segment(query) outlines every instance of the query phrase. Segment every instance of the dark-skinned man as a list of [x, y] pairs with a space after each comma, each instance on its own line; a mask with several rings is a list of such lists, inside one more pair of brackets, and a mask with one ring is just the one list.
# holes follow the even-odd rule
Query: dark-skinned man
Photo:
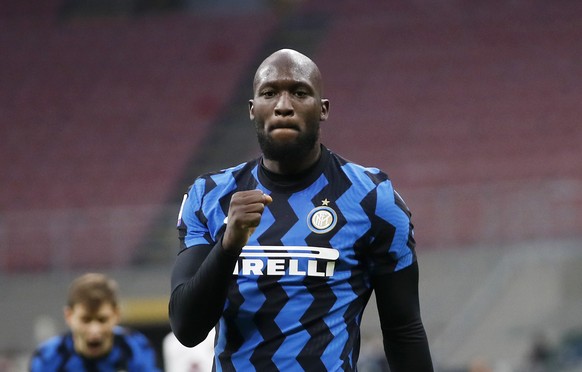
[[294, 50], [284, 49], [271, 54], [258, 68], [253, 81], [253, 97], [249, 102], [250, 119], [254, 122], [261, 154], [258, 158], [230, 168], [198, 177], [185, 195], [179, 214], [178, 227], [181, 246], [172, 274], [172, 292], [169, 306], [172, 329], [183, 345], [192, 346], [202, 341], [214, 326], [217, 331], [214, 362], [217, 371], [356, 371], [360, 346], [360, 325], [364, 309], [373, 290], [376, 296], [386, 356], [392, 372], [433, 371], [429, 347], [420, 314], [418, 291], [418, 268], [410, 212], [385, 173], [375, 168], [362, 167], [335, 154], [320, 143], [320, 123], [328, 119], [331, 104], [322, 95], [322, 76], [312, 59]]

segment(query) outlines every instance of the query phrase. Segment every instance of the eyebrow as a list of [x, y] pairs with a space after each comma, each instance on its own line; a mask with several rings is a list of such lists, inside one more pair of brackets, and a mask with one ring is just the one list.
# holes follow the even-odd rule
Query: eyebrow
[[284, 85], [287, 89], [294, 90], [301, 88], [303, 88], [311, 92], [315, 92], [315, 87], [308, 82], [304, 81], [297, 81], [295, 80], [289, 81], [289, 85], [284, 82], [282, 83], [278, 80], [273, 80], [271, 81], [267, 81], [257, 86], [257, 91], [260, 91], [266, 88], [279, 88], [280, 85]]

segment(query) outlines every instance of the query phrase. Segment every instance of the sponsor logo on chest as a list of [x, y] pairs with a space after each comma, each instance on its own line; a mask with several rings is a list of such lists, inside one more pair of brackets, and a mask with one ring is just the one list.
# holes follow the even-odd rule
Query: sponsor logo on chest
[[240, 254], [240, 258], [235, 267], [233, 273], [234, 275], [255, 276], [269, 275], [270, 276], [280, 276], [284, 275], [297, 276], [324, 277], [330, 277], [334, 274], [335, 263], [339, 256], [339, 252], [335, 249], [331, 248], [315, 247], [293, 246], [245, 246]]

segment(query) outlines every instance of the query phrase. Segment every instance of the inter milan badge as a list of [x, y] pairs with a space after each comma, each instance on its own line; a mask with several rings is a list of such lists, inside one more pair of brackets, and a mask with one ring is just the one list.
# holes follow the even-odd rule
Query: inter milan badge
[[316, 207], [308, 214], [307, 218], [307, 222], [309, 229], [315, 233], [320, 234], [326, 233], [332, 230], [335, 226], [337, 222], [337, 214], [332, 208], [328, 206], [329, 202], [327, 199], [322, 201], [322, 206]]

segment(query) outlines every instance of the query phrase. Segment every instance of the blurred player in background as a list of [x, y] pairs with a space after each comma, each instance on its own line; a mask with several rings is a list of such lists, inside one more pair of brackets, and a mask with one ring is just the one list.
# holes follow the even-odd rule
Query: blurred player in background
[[197, 178], [185, 196], [180, 211], [178, 225], [181, 247], [172, 274], [172, 292], [169, 306], [172, 329], [183, 345], [192, 346], [204, 340], [211, 328], [218, 326], [214, 362], [218, 370], [257, 371], [356, 371], [360, 345], [360, 325], [364, 309], [373, 290], [376, 294], [386, 357], [393, 372], [421, 372], [434, 370], [420, 313], [418, 291], [418, 269], [410, 212], [385, 173], [375, 168], [362, 167], [335, 154], [320, 143], [320, 123], [329, 117], [329, 100], [322, 98], [322, 81], [319, 69], [312, 60], [297, 51], [285, 49], [270, 55], [256, 70], [253, 86], [254, 96], [249, 102], [250, 119], [254, 121], [262, 156], [234, 167]]
[[35, 372], [69, 371], [73, 372], [94, 371], [115, 371], [142, 372], [159, 371], [156, 362], [155, 352], [144, 335], [135, 331], [119, 327], [120, 313], [118, 301], [118, 285], [114, 280], [102, 274], [90, 273], [79, 277], [72, 282], [69, 289], [67, 303], [64, 309], [64, 317], [70, 331], [65, 334], [56, 336], [41, 344], [34, 353], [30, 365], [30, 371]]

